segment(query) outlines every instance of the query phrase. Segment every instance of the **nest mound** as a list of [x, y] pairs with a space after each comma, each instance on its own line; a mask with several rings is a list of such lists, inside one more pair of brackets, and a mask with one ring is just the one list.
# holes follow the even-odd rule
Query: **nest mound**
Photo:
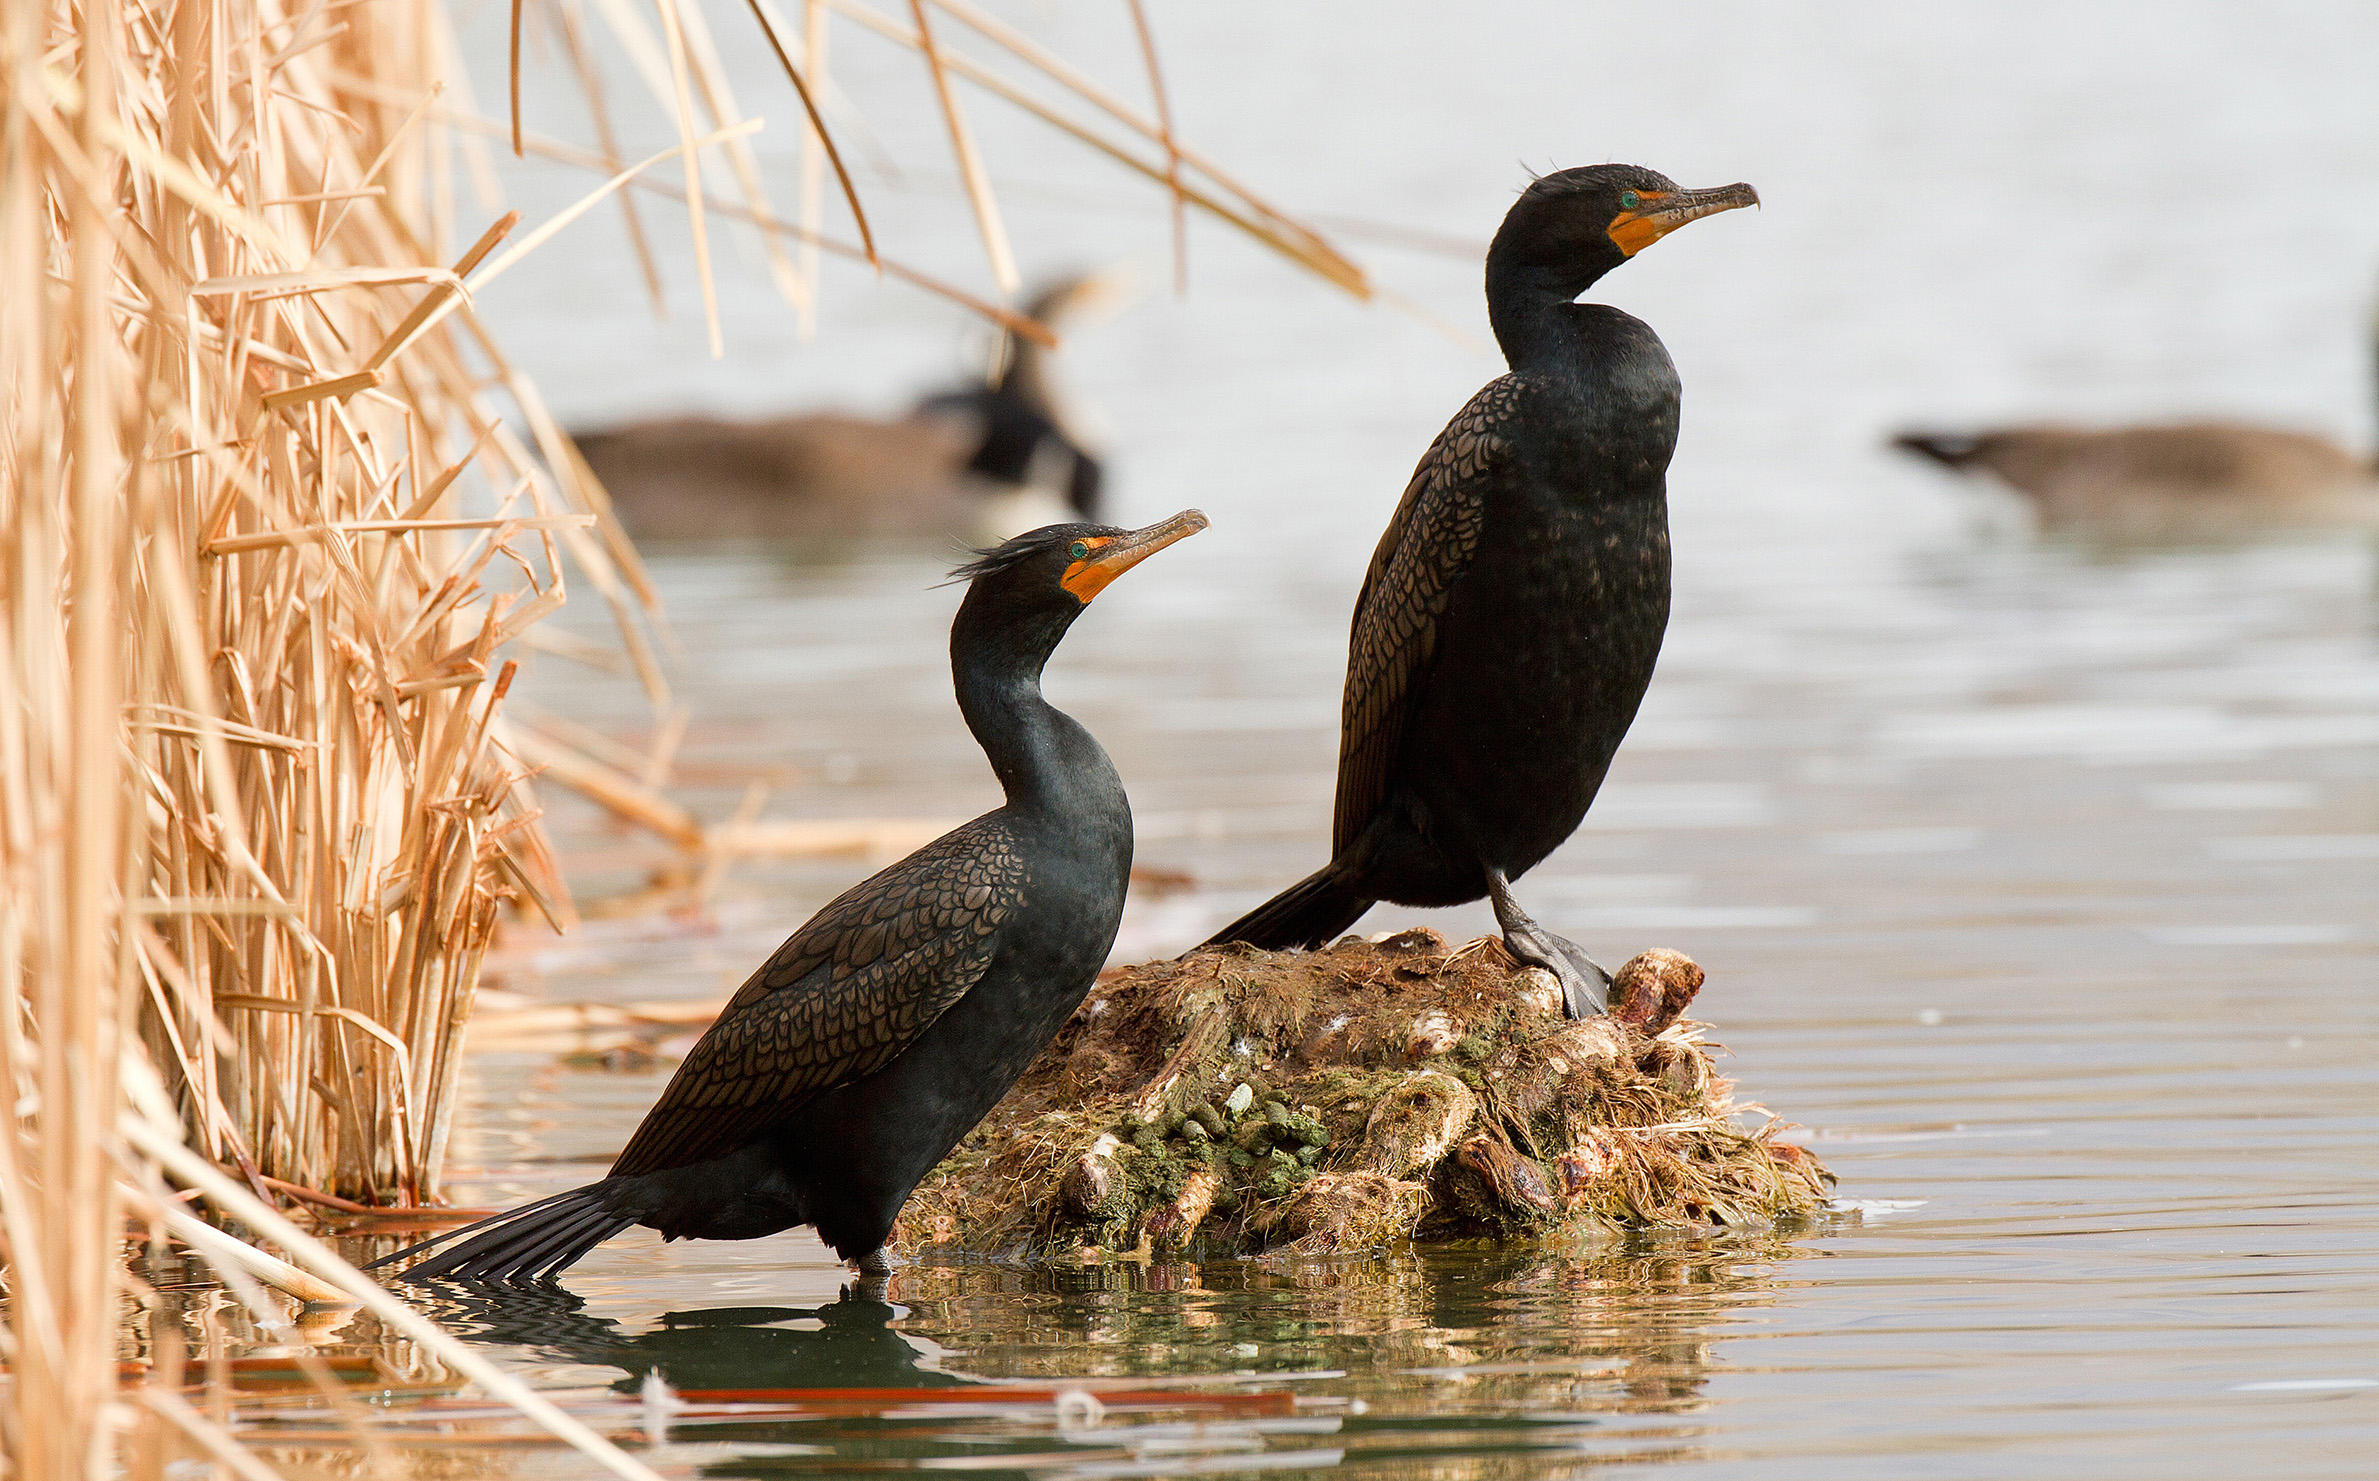
[[1648, 951], [1619, 969], [1608, 1016], [1568, 1022], [1552, 974], [1516, 964], [1492, 937], [1451, 950], [1435, 931], [1416, 929], [1304, 953], [1225, 947], [1110, 973], [1008, 1096], [913, 1194], [893, 1235], [897, 1246], [1006, 1254], [1333, 1253], [1415, 1238], [1558, 1236], [1658, 1227], [1747, 1226], [1811, 1215], [1834, 1178], [1806, 1149], [1737, 1124], [1731, 1083], [1715, 1073], [1698, 1024], [1681, 1016], [1703, 983], [1702, 969], [1675, 951]]

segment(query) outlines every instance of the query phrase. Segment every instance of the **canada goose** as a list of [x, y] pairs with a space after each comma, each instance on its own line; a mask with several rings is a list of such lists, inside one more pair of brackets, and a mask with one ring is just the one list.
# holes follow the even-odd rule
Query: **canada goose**
[[[1073, 427], [1053, 387], [1047, 351], [1010, 333], [1003, 336], [999, 371], [979, 386], [929, 396], [907, 415], [885, 421], [833, 410], [742, 421], [703, 416], [668, 417], [573, 434], [581, 455], [604, 486], [623, 526], [637, 539], [778, 540], [874, 535], [957, 535], [984, 542], [1057, 521], [1093, 518], [1100, 505], [1102, 469]], [[1036, 295], [1025, 311], [1054, 329], [1114, 295], [1106, 275], [1066, 278]]]
[[2379, 523], [2379, 467], [2316, 434], [2237, 421], [2205, 420], [2113, 428], [2089, 428], [2048, 423], [2025, 424], [1970, 433], [1902, 432], [1892, 445], [1954, 469], [1987, 473], [2030, 498], [2046, 528], [2136, 538], [2247, 536], [2265, 530]]

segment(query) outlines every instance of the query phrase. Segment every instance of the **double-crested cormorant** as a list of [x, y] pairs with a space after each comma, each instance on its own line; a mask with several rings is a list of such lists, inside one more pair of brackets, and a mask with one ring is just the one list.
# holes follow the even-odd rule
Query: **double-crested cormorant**
[[1679, 379], [1651, 328], [1610, 306], [1572, 302], [1606, 273], [1666, 233], [1702, 216], [1758, 202], [1749, 185], [1687, 191], [1649, 169], [1606, 164], [1540, 177], [1509, 211], [1486, 256], [1486, 290], [1493, 330], [1512, 370], [1477, 393], [1426, 452], [1374, 555], [1353, 615], [1331, 863], [1211, 938], [1273, 948], [1321, 946], [1380, 901], [1439, 907], [1489, 897], [1513, 954], [1556, 973], [1573, 1016], [1603, 1008], [1609, 978], [1575, 946], [1535, 924], [1514, 899], [1509, 884], [1566, 840], [1583, 818], [1650, 681], [1668, 617], [1671, 578], [1664, 477], [1678, 434]]
[[831, 901], [753, 974], [695, 1046], [604, 1178], [388, 1256], [388, 1261], [463, 1239], [407, 1271], [407, 1278], [521, 1282], [551, 1276], [623, 1228], [642, 1223], [669, 1238], [749, 1239], [808, 1224], [841, 1256], [872, 1272], [886, 1268], [882, 1246], [909, 1192], [1009, 1088], [1082, 1000], [1116, 938], [1133, 848], [1132, 816], [1116, 770], [1093, 736], [1041, 696], [1042, 667], [1083, 607], [1119, 574], [1207, 524], [1194, 509], [1139, 531], [1070, 523], [1019, 536], [959, 571], [972, 582], [952, 628], [952, 663], [961, 711], [1006, 791], [1006, 805], [952, 831]]
[[[2251, 535], [2260, 529], [2379, 523], [2379, 464], [2360, 458], [2319, 434], [2223, 419], [2155, 425], [2095, 428], [2046, 423], [2022, 424], [1969, 433], [1914, 431], [1895, 435], [1893, 446], [1961, 471], [1987, 473], [2032, 500], [2047, 528], [2138, 537]], [[2379, 386], [2379, 345], [2374, 346], [2374, 380]]]
[[[632, 537], [651, 539], [805, 538], [948, 533], [995, 539], [1054, 520], [1098, 517], [1103, 469], [1055, 392], [1046, 349], [1005, 332], [998, 375], [974, 387], [928, 396], [907, 416], [885, 421], [834, 411], [744, 421], [698, 416], [664, 418], [573, 434], [580, 454], [605, 487], [617, 515]], [[1116, 296], [1109, 274], [1064, 279], [1035, 296], [1023, 312], [1055, 330]]]

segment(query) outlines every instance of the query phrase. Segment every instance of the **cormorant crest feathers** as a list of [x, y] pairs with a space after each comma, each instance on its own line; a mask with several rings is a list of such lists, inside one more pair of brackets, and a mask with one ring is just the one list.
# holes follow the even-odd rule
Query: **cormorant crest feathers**
[[969, 552], [974, 558], [952, 569], [941, 586], [969, 583], [979, 577], [1009, 569], [1073, 537], [1080, 527], [1069, 525], [1056, 525], [1022, 533], [995, 547], [975, 548]]

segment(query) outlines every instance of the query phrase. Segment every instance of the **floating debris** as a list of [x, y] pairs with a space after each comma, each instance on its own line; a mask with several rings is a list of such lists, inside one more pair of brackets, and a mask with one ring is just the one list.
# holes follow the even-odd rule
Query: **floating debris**
[[1834, 1178], [1806, 1148], [1777, 1139], [1782, 1123], [1747, 1126], [1728, 1080], [1715, 1073], [1700, 1024], [1682, 1016], [1704, 982], [1701, 969], [1676, 951], [1647, 951], [1619, 969], [1607, 1017], [1565, 1021], [1552, 974], [1516, 963], [1492, 937], [1451, 950], [1435, 931], [1417, 929], [1304, 953], [1225, 946], [1109, 974], [1014, 1090], [912, 1196], [893, 1237], [904, 1249], [1072, 1255], [1356, 1251], [1410, 1238], [1571, 1237], [1653, 1227], [1755, 1226], [1821, 1212]]

